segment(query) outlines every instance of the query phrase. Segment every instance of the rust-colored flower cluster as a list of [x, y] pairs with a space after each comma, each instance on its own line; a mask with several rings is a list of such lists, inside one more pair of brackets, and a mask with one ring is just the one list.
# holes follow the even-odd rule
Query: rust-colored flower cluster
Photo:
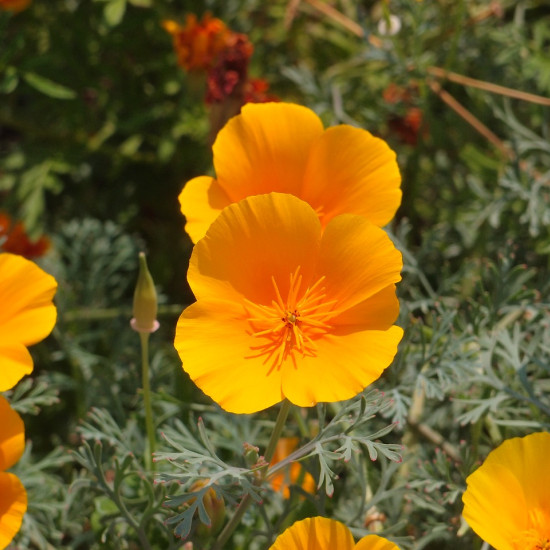
[[197, 75], [204, 75], [206, 79], [205, 103], [210, 107], [211, 143], [215, 138], [217, 133], [231, 117], [239, 113], [242, 106], [246, 103], [261, 103], [279, 100], [276, 96], [268, 92], [269, 84], [263, 79], [249, 78], [248, 70], [254, 47], [246, 35], [232, 31], [220, 20], [207, 13], [199, 21], [194, 14], [187, 14], [185, 26], [170, 20], [162, 22], [164, 29], [172, 35], [179, 65], [187, 72]]
[[29, 259], [36, 258], [44, 255], [50, 247], [50, 240], [45, 236], [41, 236], [38, 240], [32, 241], [27, 234], [21, 221], [14, 222], [7, 213], [0, 212], [0, 251], [7, 252], [23, 256]]
[[0, 9], [3, 10], [15, 12], [19, 12], [27, 8], [30, 4], [31, 0], [0, 0]]
[[187, 14], [185, 25], [181, 25], [174, 21], [168, 20], [163, 22], [164, 29], [172, 35], [175, 49], [178, 57], [178, 64], [187, 71], [202, 71], [210, 69], [214, 63], [219, 53], [228, 47], [228, 43], [234, 34], [226, 26], [223, 22], [207, 13], [200, 22], [194, 14]]
[[395, 105], [404, 108], [404, 115], [396, 114], [390, 117], [388, 122], [390, 130], [404, 143], [415, 146], [417, 144], [419, 135], [423, 126], [423, 113], [421, 109], [414, 105], [418, 91], [416, 85], [411, 85], [407, 87], [402, 87], [392, 83], [383, 91], [383, 98], [388, 105]]

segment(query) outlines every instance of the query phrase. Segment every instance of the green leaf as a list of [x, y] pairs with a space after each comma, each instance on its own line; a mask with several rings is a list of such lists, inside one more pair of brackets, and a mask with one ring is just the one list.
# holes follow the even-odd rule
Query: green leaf
[[104, 18], [108, 25], [112, 27], [117, 26], [121, 21], [125, 13], [126, 7], [126, 0], [113, 0], [107, 4], [104, 9]]
[[58, 99], [74, 99], [77, 95], [75, 91], [34, 73], [27, 72], [22, 75], [25, 81], [31, 86], [45, 95]]
[[146, 8], [147, 7], [151, 7], [152, 5], [152, 0], [128, 0], [130, 4], [136, 7]]
[[5, 72], [2, 79], [0, 81], [0, 93], [4, 94], [8, 94], [14, 91], [18, 85], [19, 79], [19, 75], [14, 67], [8, 67]]

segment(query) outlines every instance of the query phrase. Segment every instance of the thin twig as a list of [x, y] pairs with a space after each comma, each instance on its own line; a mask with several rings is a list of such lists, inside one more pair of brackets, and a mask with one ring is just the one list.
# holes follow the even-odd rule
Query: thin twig
[[[365, 37], [365, 30], [357, 23], [330, 5], [320, 0], [305, 0], [308, 4], [322, 13], [338, 24], [357, 36], [362, 38]], [[375, 47], [380, 48], [383, 42], [377, 37], [369, 34], [368, 39], [369, 43]]]
[[284, 28], [288, 30], [290, 28], [295, 17], [301, 0], [290, 0], [285, 11], [284, 24]]
[[502, 154], [510, 159], [514, 159], [516, 154], [507, 146], [486, 126], [476, 117], [461, 104], [450, 94], [446, 91], [442, 89], [441, 85], [437, 81], [428, 80], [428, 84], [433, 91], [440, 97], [440, 99], [450, 107], [479, 133], [498, 149]]
[[427, 72], [437, 77], [442, 78], [467, 86], [469, 86], [509, 97], [543, 105], [550, 106], [550, 98], [514, 89], [491, 83], [475, 79], [469, 77], [445, 70], [441, 68], [432, 66], [427, 68]]

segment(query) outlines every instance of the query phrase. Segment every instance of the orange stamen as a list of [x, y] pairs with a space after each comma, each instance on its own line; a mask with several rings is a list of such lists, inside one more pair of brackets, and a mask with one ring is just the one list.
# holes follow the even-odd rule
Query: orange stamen
[[256, 352], [255, 357], [265, 356], [263, 364], [269, 364], [268, 376], [275, 369], [279, 369], [288, 357], [296, 367], [295, 352], [304, 356], [314, 356], [316, 351], [315, 340], [328, 332], [331, 328], [330, 320], [339, 313], [334, 308], [337, 300], [325, 301], [326, 296], [324, 285], [325, 276], [318, 279], [314, 284], [303, 291], [302, 288], [303, 278], [299, 266], [290, 276], [287, 300], [283, 299], [275, 278], [271, 278], [273, 286], [275, 297], [270, 306], [254, 303], [245, 299], [245, 309], [252, 329], [251, 334], [256, 338], [263, 338], [267, 341], [250, 348]]

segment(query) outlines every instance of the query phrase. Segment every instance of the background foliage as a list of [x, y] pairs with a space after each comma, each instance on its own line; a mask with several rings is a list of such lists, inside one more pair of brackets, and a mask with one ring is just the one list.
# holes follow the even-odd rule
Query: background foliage
[[[39, 262], [59, 280], [59, 322], [50, 339], [34, 349], [36, 372], [12, 392], [11, 401], [24, 418], [29, 445], [16, 470], [29, 492], [29, 511], [14, 548], [182, 548], [183, 542], [173, 535], [191, 530], [190, 513], [181, 504], [192, 502], [200, 513], [203, 493], [188, 501], [194, 479], [216, 476], [228, 509], [244, 493], [258, 491], [241, 445], [245, 441], [264, 449], [274, 420], [272, 410], [253, 417], [226, 415], [200, 394], [183, 372], [171, 343], [178, 313], [193, 299], [184, 279], [191, 244], [184, 232], [176, 196], [185, 180], [212, 171], [207, 110], [200, 86], [177, 66], [170, 36], [161, 28], [162, 21], [210, 11], [235, 31], [246, 33], [254, 46], [251, 73], [268, 80], [278, 97], [314, 108], [328, 124], [357, 124], [386, 139], [396, 151], [403, 177], [404, 200], [390, 231], [405, 257], [404, 281], [399, 287], [404, 338], [396, 362], [374, 386], [377, 391], [346, 405], [321, 407], [291, 416], [286, 433], [320, 443], [302, 462], [323, 486], [316, 495], [302, 495], [296, 486], [288, 502], [267, 491], [258, 512], [248, 514], [231, 542], [233, 548], [264, 548], [294, 519], [320, 513], [346, 521], [356, 536], [374, 529], [395, 540], [403, 549], [481, 548], [482, 543], [460, 520], [466, 475], [504, 438], [550, 429], [550, 316], [549, 312], [550, 194], [549, 107], [529, 100], [517, 99], [442, 77], [439, 69], [543, 96], [550, 96], [550, 10], [543, 1], [403, 0], [350, 2], [227, 0], [192, 1], [108, 0], [34, 0], [30, 8], [15, 15], [0, 11], [0, 199], [2, 209], [24, 222], [30, 236], [49, 235], [53, 248]], [[151, 340], [155, 419], [163, 434], [155, 484], [146, 470], [138, 339], [128, 325], [139, 250], [145, 249], [161, 298], [161, 330]], [[337, 422], [357, 428], [357, 442], [326, 440]], [[388, 23], [396, 15], [402, 28], [394, 35], [383, 34], [379, 21]], [[192, 524], [196, 548], [209, 537]], [[404, 462], [392, 462], [398, 449]]]

